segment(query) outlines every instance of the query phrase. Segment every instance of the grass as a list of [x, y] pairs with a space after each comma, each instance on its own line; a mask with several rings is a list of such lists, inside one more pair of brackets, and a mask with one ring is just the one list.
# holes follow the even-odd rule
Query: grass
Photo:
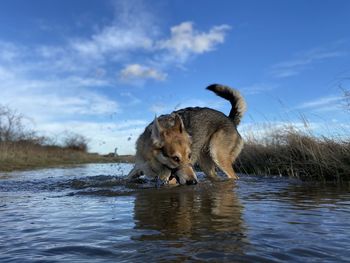
[[264, 137], [259, 139], [252, 137], [245, 140], [245, 146], [235, 164], [236, 172], [260, 175], [279, 175], [299, 178], [305, 180], [330, 181], [350, 181], [350, 139], [338, 139], [323, 137], [318, 137], [310, 133], [299, 131], [292, 127], [285, 127], [271, 132]]
[[123, 162], [133, 162], [133, 156], [123, 156], [101, 155], [88, 153], [84, 151], [81, 151], [59, 146], [48, 146], [37, 144], [29, 141], [27, 142], [0, 142], [0, 171], [26, 170], [30, 169], [39, 168], [51, 167], [65, 165], [69, 165], [89, 163]]
[[[304, 133], [299, 131], [292, 127], [288, 127], [275, 130], [266, 135], [258, 139], [253, 136], [245, 139], [245, 145], [235, 164], [235, 170], [240, 173], [263, 175], [279, 175], [299, 178], [305, 180], [330, 181], [350, 181], [350, 139], [342, 140], [315, 136], [310, 133]], [[134, 162], [134, 156], [128, 155], [119, 156], [94, 154], [65, 147], [53, 145], [47, 146], [29, 142], [0, 142], [0, 171], [26, 170], [29, 169], [89, 163], [124, 162]]]
[[[235, 163], [235, 171], [242, 173], [261, 175], [279, 175], [311, 180], [326, 181], [350, 181], [350, 138], [342, 139], [317, 136], [306, 129], [302, 131], [294, 126], [291, 125], [277, 128], [265, 127], [262, 134], [255, 132], [245, 139], [245, 146]], [[107, 162], [134, 162], [134, 156], [115, 156], [111, 154], [105, 156], [88, 153], [88, 140], [83, 136], [76, 134], [68, 134], [61, 145], [55, 144], [48, 138], [36, 136], [36, 132], [26, 130], [23, 124], [23, 117], [15, 111], [0, 105], [0, 171], [8, 171], [77, 164]], [[303, 119], [304, 126], [307, 127], [307, 121]]]
[[[235, 164], [235, 170], [240, 173], [262, 175], [279, 175], [299, 178], [305, 180], [330, 181], [350, 181], [350, 139], [343, 140], [324, 137], [318, 137], [310, 133], [301, 132], [292, 127], [286, 127], [275, 130], [258, 138], [251, 136], [245, 139], [245, 145]], [[31, 141], [23, 141], [19, 142], [0, 142], [0, 171], [26, 170], [29, 169], [89, 163], [124, 162], [134, 162], [134, 156], [129, 155], [119, 156], [94, 154], [65, 147], [54, 145], [49, 146], [45, 145], [37, 144]]]
[[81, 135], [75, 133], [67, 132], [63, 138], [61, 138], [61, 143], [57, 145], [56, 140], [49, 137], [42, 136], [38, 136], [36, 131], [26, 128], [25, 119], [22, 115], [15, 110], [8, 108], [10, 107], [0, 105], [0, 171], [10, 171], [49, 167], [61, 165], [70, 165], [88, 163], [115, 162], [133, 162], [133, 156], [114, 156], [114, 154], [102, 155], [88, 153], [88, 139]]

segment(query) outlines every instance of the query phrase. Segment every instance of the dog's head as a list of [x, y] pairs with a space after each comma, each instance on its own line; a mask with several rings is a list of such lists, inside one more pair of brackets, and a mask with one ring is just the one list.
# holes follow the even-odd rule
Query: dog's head
[[197, 182], [197, 178], [191, 166], [191, 138], [185, 129], [181, 117], [177, 114], [172, 115], [173, 121], [173, 125], [162, 127], [156, 117], [153, 123], [151, 136], [154, 149], [154, 154], [157, 160], [163, 165], [172, 171], [172, 175], [177, 179], [178, 183], [183, 184], [192, 184]]

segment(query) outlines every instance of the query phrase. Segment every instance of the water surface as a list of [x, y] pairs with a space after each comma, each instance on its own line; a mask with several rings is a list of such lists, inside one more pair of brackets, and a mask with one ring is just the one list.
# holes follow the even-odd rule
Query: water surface
[[127, 183], [123, 178], [132, 167], [128, 164], [92, 164], [75, 167], [48, 169], [0, 174], [0, 262], [181, 262], [185, 261], [240, 262], [333, 262], [350, 261], [350, 194], [348, 185], [328, 185], [302, 182], [284, 178], [259, 177], [242, 175], [237, 182], [226, 180], [211, 182], [199, 174], [200, 182], [197, 186], [168, 187], [164, 186], [158, 187], [152, 182]]

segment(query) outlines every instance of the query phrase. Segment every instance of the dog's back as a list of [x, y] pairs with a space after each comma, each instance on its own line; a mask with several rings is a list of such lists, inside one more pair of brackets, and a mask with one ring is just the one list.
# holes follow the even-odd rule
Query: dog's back
[[192, 138], [192, 154], [195, 159], [196, 155], [203, 147], [207, 147], [211, 136], [214, 133], [219, 129], [226, 129], [230, 131], [236, 129], [232, 122], [225, 114], [216, 110], [204, 107], [189, 107], [174, 112], [180, 115], [183, 121], [186, 130]]

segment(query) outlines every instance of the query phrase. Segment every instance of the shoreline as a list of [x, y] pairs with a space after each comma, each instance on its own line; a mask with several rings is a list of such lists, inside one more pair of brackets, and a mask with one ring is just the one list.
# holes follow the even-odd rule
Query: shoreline
[[134, 156], [130, 155], [110, 156], [100, 155], [88, 153], [76, 153], [72, 152], [73, 158], [66, 158], [66, 156], [61, 156], [50, 159], [47, 159], [43, 161], [39, 159], [31, 159], [30, 161], [26, 162], [21, 159], [1, 160], [0, 165], [0, 173], [3, 173], [19, 171], [24, 171], [40, 169], [51, 168], [55, 168], [63, 166], [71, 166], [84, 164], [97, 163], [118, 163], [122, 162], [127, 163], [134, 163]]

